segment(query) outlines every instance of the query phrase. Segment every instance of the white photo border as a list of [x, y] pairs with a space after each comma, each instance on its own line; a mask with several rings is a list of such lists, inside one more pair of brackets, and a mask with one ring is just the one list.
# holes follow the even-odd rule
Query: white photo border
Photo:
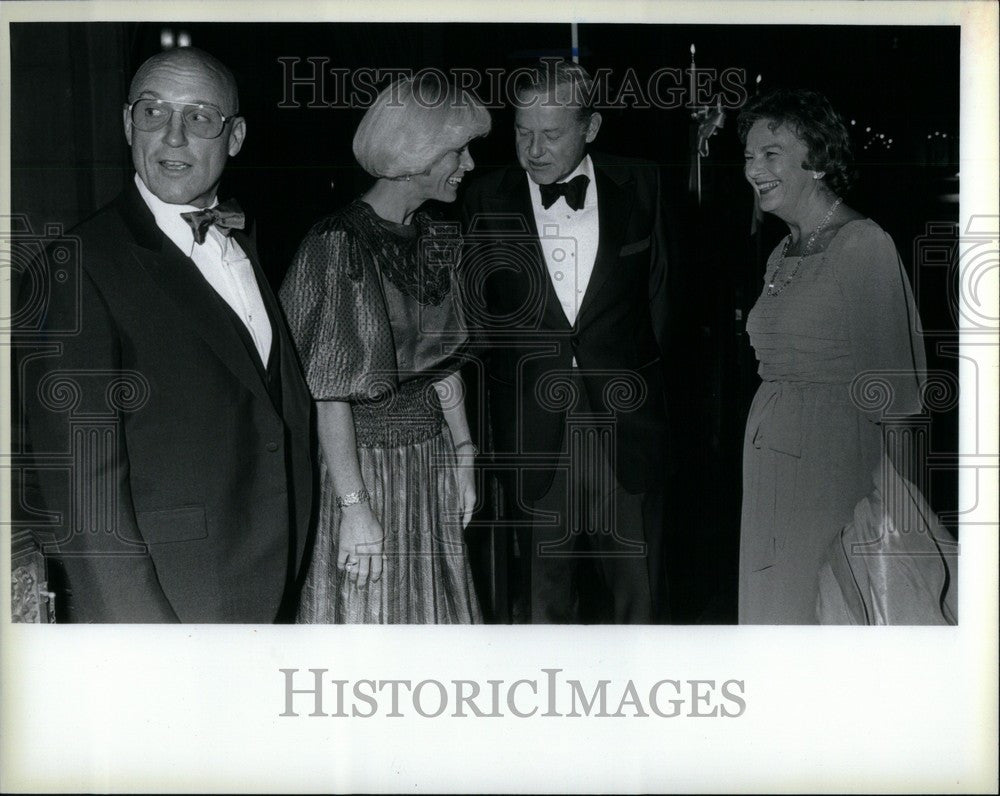
[[[977, 493], [980, 501], [963, 532], [959, 626], [954, 628], [510, 627], [28, 626], [9, 623], [10, 471], [1, 467], [3, 503], [0, 712], [0, 791], [148, 792], [482, 791], [995, 792], [997, 785], [997, 418], [997, 338], [983, 346], [962, 334], [961, 452], [981, 469], [962, 468], [960, 506]], [[2, 187], [0, 217], [10, 217], [10, 23], [18, 21], [185, 20], [293, 21], [590, 22], [961, 25], [961, 230], [976, 216], [997, 217], [997, 10], [991, 2], [566, 2], [281, 2], [7, 2], [0, 12]], [[548, 703], [521, 685], [514, 706], [541, 708], [531, 717], [517, 718], [504, 700], [502, 717], [424, 717], [410, 710], [400, 717], [309, 716], [309, 697], [295, 696], [298, 717], [284, 716], [286, 689], [284, 669], [297, 669], [296, 688], [304, 687], [310, 669], [326, 669], [325, 680], [480, 681], [532, 681], [541, 695], [551, 676], [592, 686], [609, 679], [615, 707], [630, 681], [644, 697], [655, 682], [739, 681], [744, 710], [736, 717], [690, 717], [691, 699], [679, 717], [543, 716]], [[1, 345], [4, 388], [1, 443], [9, 451], [9, 348]], [[0, 315], [9, 311], [8, 282], [3, 282]], [[561, 691], [558, 712], [569, 713]]]

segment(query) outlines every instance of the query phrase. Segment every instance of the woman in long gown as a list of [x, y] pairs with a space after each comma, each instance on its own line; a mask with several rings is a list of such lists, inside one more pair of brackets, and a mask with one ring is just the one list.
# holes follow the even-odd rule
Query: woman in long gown
[[400, 79], [381, 92], [364, 117], [354, 137], [354, 156], [377, 181], [358, 200], [316, 224], [303, 241], [279, 293], [317, 409], [321, 493], [312, 563], [302, 592], [298, 621], [308, 623], [465, 623], [482, 621], [462, 537], [475, 505], [474, 454], [463, 404], [460, 355], [467, 336], [454, 290], [456, 266], [462, 243], [456, 227], [435, 222], [419, 208], [428, 200], [454, 202], [461, 178], [475, 166], [467, 148], [471, 140], [489, 132], [490, 114], [473, 98], [432, 78]]
[[840, 196], [846, 188], [849, 141], [846, 127], [823, 95], [803, 90], [779, 90], [750, 100], [739, 117], [738, 129], [745, 146], [745, 175], [765, 212], [773, 213], [788, 225], [789, 234], [769, 256], [762, 292], [746, 323], [763, 381], [752, 404], [745, 434], [739, 589], [740, 624], [815, 624], [819, 572], [827, 548], [841, 528], [852, 520], [855, 504], [871, 491], [873, 473], [883, 460], [883, 419], [920, 413], [920, 392], [926, 366], [918, 319], [909, 285], [893, 240], [875, 223], [844, 204]]

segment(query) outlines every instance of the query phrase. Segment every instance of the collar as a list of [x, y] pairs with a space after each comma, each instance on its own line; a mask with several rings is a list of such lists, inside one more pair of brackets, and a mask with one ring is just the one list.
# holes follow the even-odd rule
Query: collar
[[[136, 173], [134, 179], [138, 191], [143, 200], [153, 214], [156, 225], [178, 248], [188, 256], [192, 254], [195, 244], [193, 230], [181, 216], [180, 213], [196, 211], [202, 209], [191, 205], [183, 204], [173, 204], [165, 202], [153, 194]], [[215, 207], [218, 203], [217, 195], [208, 207]]]
[[[559, 182], [566, 182], [581, 174], [589, 178], [583, 209], [593, 208], [597, 206], [597, 199], [593, 165], [590, 155], [586, 154], [574, 170]], [[540, 187], [524, 172], [525, 179], [527, 179], [531, 198], [532, 206], [542, 209]], [[551, 211], [559, 204], [557, 200], [545, 213]], [[564, 199], [559, 199], [565, 203]]]

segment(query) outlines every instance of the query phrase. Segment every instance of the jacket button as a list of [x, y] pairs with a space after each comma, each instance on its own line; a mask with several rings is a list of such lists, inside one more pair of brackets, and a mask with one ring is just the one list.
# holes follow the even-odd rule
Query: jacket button
[[266, 444], [266, 449], [270, 452], [274, 452], [278, 451], [279, 447], [278, 443], [274, 442], [270, 442]]

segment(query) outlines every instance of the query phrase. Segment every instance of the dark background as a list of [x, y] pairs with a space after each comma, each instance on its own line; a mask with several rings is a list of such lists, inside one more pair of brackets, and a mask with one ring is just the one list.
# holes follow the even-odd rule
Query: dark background
[[[213, 53], [235, 71], [249, 133], [242, 152], [230, 163], [222, 193], [236, 196], [257, 222], [258, 242], [268, 276], [277, 287], [301, 237], [317, 218], [354, 198], [368, 183], [351, 154], [351, 139], [365, 108], [308, 107], [309, 89], [295, 89], [300, 108], [278, 108], [286, 91], [281, 57], [298, 57], [297, 75], [309, 72], [308, 57], [326, 57], [337, 68], [518, 68], [546, 55], [569, 55], [569, 24], [266, 24], [170, 23], [24, 23], [11, 25], [11, 204], [38, 236], [54, 222], [68, 229], [114, 197], [133, 175], [120, 119], [130, 77], [141, 62], [161, 49], [161, 32], [188, 33], [192, 44]], [[957, 374], [956, 295], [948, 254], [958, 216], [959, 31], [958, 27], [834, 26], [599, 25], [579, 26], [580, 62], [589, 69], [611, 68], [613, 86], [630, 68], [643, 80], [659, 67], [688, 68], [691, 43], [696, 43], [699, 69], [743, 69], [750, 92], [759, 73], [762, 87], [808, 87], [824, 92], [852, 126], [859, 181], [846, 201], [890, 232], [911, 275], [923, 319], [930, 367]], [[751, 193], [742, 176], [742, 151], [731, 112], [702, 165], [702, 203], [687, 191], [690, 162], [689, 109], [631, 108], [605, 111], [597, 149], [658, 162], [663, 169], [675, 245], [670, 399], [675, 470], [666, 475], [673, 504], [668, 552], [674, 622], [735, 622], [742, 426], [756, 384], [756, 363], [746, 341], [742, 321], [760, 291], [765, 256], [786, 231], [770, 219], [751, 237]], [[957, 407], [933, 413], [929, 498], [944, 522], [957, 532]], [[470, 540], [487, 609], [504, 576], [503, 533], [479, 530]], [[513, 162], [512, 112], [496, 108], [492, 134], [471, 147], [479, 171]], [[508, 610], [501, 599], [493, 614], [502, 620]]]

